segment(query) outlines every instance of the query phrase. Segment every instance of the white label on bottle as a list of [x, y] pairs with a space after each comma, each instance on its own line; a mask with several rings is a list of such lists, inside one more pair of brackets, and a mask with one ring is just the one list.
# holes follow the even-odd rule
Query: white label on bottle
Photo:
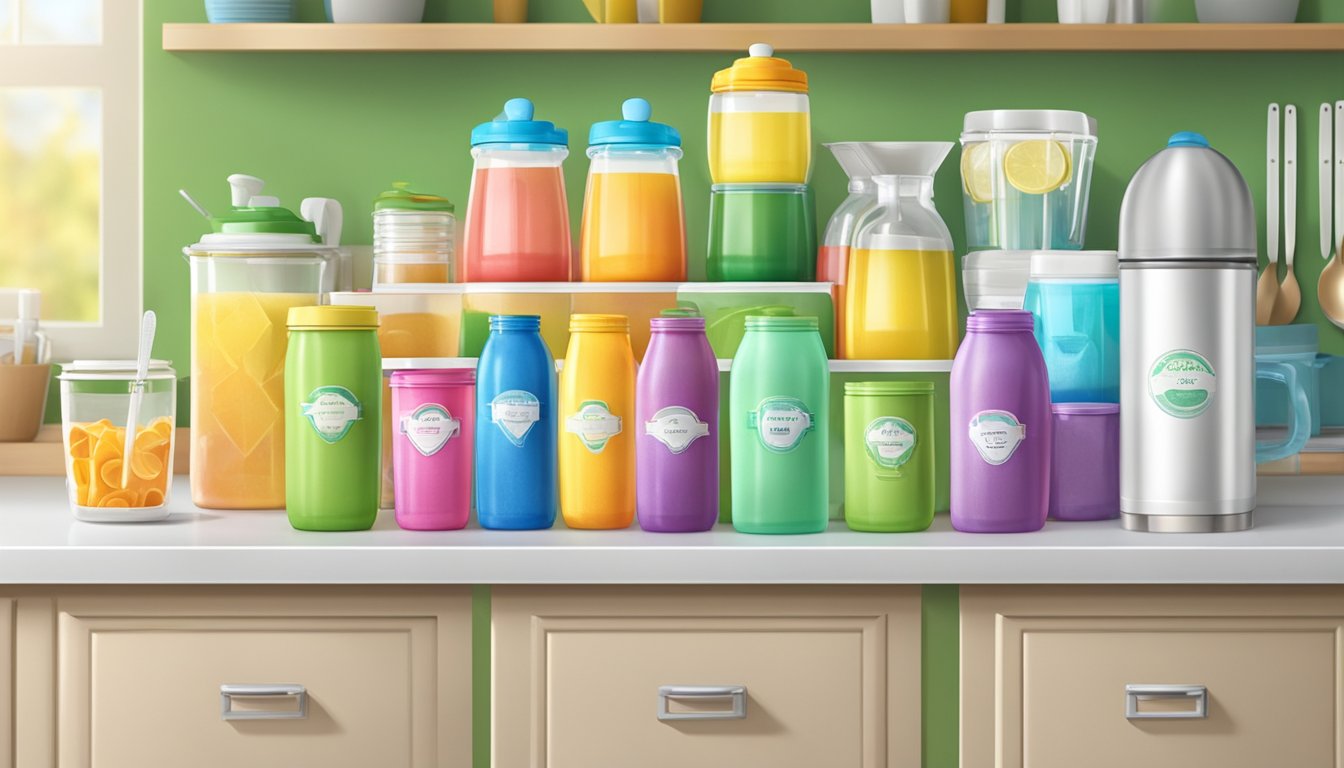
[[434, 455], [442, 449], [450, 439], [458, 435], [461, 427], [460, 420], [453, 418], [450, 412], [442, 405], [430, 403], [422, 405], [413, 411], [402, 416], [400, 423], [400, 431], [411, 443], [420, 454], [427, 457]]
[[917, 442], [916, 430], [909, 422], [898, 417], [879, 417], [871, 422], [866, 428], [864, 434], [866, 450], [871, 460], [881, 468], [891, 470], [898, 469], [909, 461], [913, 455]]
[[696, 414], [690, 409], [679, 406], [671, 406], [658, 410], [645, 425], [645, 433], [662, 443], [675, 455], [685, 452], [696, 439], [710, 435], [710, 429], [708, 424], [699, 420]]
[[1183, 419], [1191, 419], [1203, 413], [1210, 405], [1216, 390], [1216, 374], [1213, 367], [1205, 357], [1195, 352], [1183, 349], [1171, 351], [1159, 357], [1150, 369], [1148, 386], [1150, 397], [1161, 410], [1169, 415]]
[[347, 434], [355, 422], [362, 419], [362, 407], [355, 395], [349, 389], [339, 386], [322, 386], [313, 390], [306, 401], [300, 404], [301, 415], [306, 418], [319, 437], [328, 443], [336, 443]]
[[530, 392], [519, 390], [509, 390], [499, 394], [491, 402], [491, 420], [499, 427], [511, 444], [521, 447], [533, 426], [540, 420], [540, 400]]
[[1010, 459], [1018, 447], [1026, 438], [1026, 427], [1010, 412], [998, 410], [980, 411], [969, 423], [969, 437], [983, 459], [991, 465], [1002, 465]]
[[622, 432], [622, 419], [612, 413], [604, 401], [584, 401], [580, 406], [578, 411], [566, 420], [566, 430], [578, 437], [583, 444], [591, 453], [600, 454], [604, 449], [608, 441]]
[[755, 429], [764, 447], [773, 452], [786, 453], [795, 449], [814, 425], [814, 416], [803, 401], [790, 397], [770, 397], [761, 401], [756, 410], [750, 413], [748, 417], [749, 428]]

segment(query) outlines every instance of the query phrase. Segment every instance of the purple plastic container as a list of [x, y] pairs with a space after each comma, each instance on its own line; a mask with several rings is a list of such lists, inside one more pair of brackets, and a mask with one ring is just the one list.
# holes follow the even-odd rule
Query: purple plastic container
[[1062, 403], [1053, 405], [1053, 462], [1051, 471], [1050, 518], [1068, 521], [1085, 521], [1111, 519], [1119, 517], [1119, 448], [1119, 405], [1108, 403]]
[[1048, 512], [1052, 453], [1052, 418], [1047, 374], [1043, 356], [1033, 334], [1033, 316], [1024, 310], [977, 311], [967, 319], [967, 333], [957, 353], [951, 376], [951, 400], [950, 509], [952, 526], [966, 532], [1030, 532], [1044, 527]]
[[398, 370], [391, 375], [394, 488], [396, 521], [401, 528], [412, 530], [453, 530], [465, 527], [470, 515], [472, 496], [473, 431], [475, 402], [475, 372], [469, 369]]
[[659, 532], [692, 532], [709, 530], [717, 522], [719, 495], [719, 378], [717, 362], [706, 335], [704, 317], [663, 317], [651, 319], [651, 339], [638, 373], [636, 398], [637, 440], [636, 492], [638, 521], [644, 530]]

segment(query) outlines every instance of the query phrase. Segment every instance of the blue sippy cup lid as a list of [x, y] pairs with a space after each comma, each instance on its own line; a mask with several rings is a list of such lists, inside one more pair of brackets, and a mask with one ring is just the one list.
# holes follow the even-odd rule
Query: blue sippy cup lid
[[625, 101], [622, 106], [623, 120], [597, 122], [590, 128], [589, 145], [610, 145], [614, 144], [668, 147], [681, 147], [681, 137], [677, 129], [669, 125], [651, 121], [652, 105], [644, 98], [632, 98]]
[[558, 128], [552, 122], [534, 120], [534, 105], [528, 98], [515, 98], [507, 101], [501, 114], [489, 122], [478, 125], [471, 131], [471, 146], [490, 144], [535, 144], [568, 146], [568, 134], [566, 130]]

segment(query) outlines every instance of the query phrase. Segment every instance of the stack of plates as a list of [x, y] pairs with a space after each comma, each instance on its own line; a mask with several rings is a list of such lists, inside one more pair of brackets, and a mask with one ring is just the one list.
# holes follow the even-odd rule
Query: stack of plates
[[248, 23], [289, 22], [293, 20], [293, 0], [205, 0], [207, 18], [212, 23]]

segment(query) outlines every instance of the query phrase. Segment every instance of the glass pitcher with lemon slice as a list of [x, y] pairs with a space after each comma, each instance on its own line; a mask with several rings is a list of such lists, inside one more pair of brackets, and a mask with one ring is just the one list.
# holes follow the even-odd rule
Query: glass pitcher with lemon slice
[[1056, 110], [992, 110], [967, 113], [964, 122], [961, 166], [968, 249], [1041, 250], [1078, 250], [1084, 245], [1090, 184], [1097, 141], [1096, 120], [1080, 112]]

